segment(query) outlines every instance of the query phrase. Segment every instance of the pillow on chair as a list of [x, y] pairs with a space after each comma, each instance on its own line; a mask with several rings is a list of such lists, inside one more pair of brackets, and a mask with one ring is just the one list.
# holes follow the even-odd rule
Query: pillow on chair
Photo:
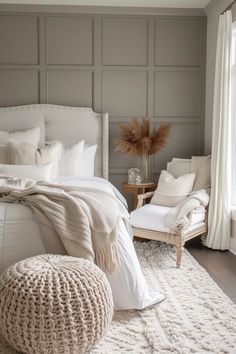
[[170, 207], [174, 207], [181, 201], [186, 198], [191, 191], [192, 191], [195, 178], [195, 174], [191, 173], [185, 174], [177, 178], [165, 170], [161, 172], [161, 174], [158, 183], [158, 187], [155, 192], [152, 198], [150, 203], [153, 204]]
[[194, 191], [202, 189], [206, 189], [210, 188], [211, 184], [211, 156], [193, 156], [192, 159], [191, 168], [191, 172], [196, 174], [196, 176], [193, 188]]
[[173, 158], [171, 162], [167, 163], [167, 171], [171, 174], [176, 178], [188, 173], [195, 173], [195, 171], [192, 171], [191, 168], [191, 159]]

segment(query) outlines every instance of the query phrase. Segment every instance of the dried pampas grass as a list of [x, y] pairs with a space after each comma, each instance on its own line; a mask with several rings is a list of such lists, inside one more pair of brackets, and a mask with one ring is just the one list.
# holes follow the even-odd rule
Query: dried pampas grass
[[171, 128], [170, 124], [161, 124], [158, 129], [152, 130], [151, 129], [150, 119], [146, 118], [139, 120], [136, 118], [132, 118], [130, 124], [119, 123], [121, 134], [120, 138], [115, 141], [116, 147], [115, 151], [119, 151], [123, 153], [129, 157], [140, 156], [144, 156], [152, 155], [158, 153], [161, 149], [165, 147]]

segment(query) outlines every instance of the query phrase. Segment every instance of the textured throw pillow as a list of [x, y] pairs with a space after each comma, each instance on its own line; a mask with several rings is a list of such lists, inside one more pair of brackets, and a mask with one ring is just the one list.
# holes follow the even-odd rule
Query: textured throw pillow
[[0, 131], [0, 144], [2, 145], [6, 144], [10, 141], [13, 141], [19, 143], [27, 143], [32, 145], [38, 148], [40, 141], [40, 128], [39, 126], [26, 130], [11, 132], [4, 131]]
[[84, 144], [83, 140], [73, 145], [64, 148], [58, 165], [58, 176], [70, 176], [74, 175], [79, 176], [94, 177], [95, 158], [97, 147], [97, 145], [92, 145]]
[[61, 156], [63, 152], [63, 146], [61, 142], [57, 141], [54, 141], [49, 144], [45, 144], [42, 148], [36, 150], [36, 162], [39, 166], [40, 165], [51, 162], [52, 166], [51, 173], [51, 179], [53, 179], [57, 177], [58, 173], [58, 167]]
[[[8, 109], [0, 115], [3, 116], [3, 114], [5, 119], [1, 118], [0, 126], [0, 130], [11, 133], [18, 131], [23, 131], [28, 130], [35, 127], [40, 127], [40, 145], [44, 144], [45, 140], [45, 123], [43, 113], [37, 110], [32, 111], [31, 109], [27, 110], [23, 109], [22, 112], [20, 106], [19, 109]], [[22, 142], [28, 142], [27, 140]], [[2, 144], [1, 139], [0, 144]]]
[[83, 153], [84, 149], [84, 142], [83, 140], [78, 143], [68, 147], [65, 147], [62, 152], [60, 160], [58, 166], [58, 174], [59, 176], [78, 175], [78, 160], [81, 154]]
[[36, 154], [37, 148], [33, 145], [26, 143], [20, 143], [20, 144], [13, 141], [11, 141], [6, 145], [8, 152], [8, 160], [10, 164], [17, 165], [32, 165], [36, 164]]
[[61, 156], [63, 147], [61, 143], [57, 141], [52, 142], [48, 144], [46, 144], [42, 147], [37, 149], [36, 147], [30, 144], [24, 143], [20, 144], [10, 141], [7, 146], [8, 146], [8, 151], [9, 163], [15, 165], [43, 165], [47, 163], [52, 163], [51, 174], [51, 179], [56, 178], [58, 171], [58, 162]]
[[50, 181], [51, 166], [51, 162], [47, 164], [43, 165], [8, 165], [0, 164], [0, 174], [12, 177], [25, 177], [41, 181]]
[[211, 184], [211, 157], [209, 156], [192, 156], [191, 172], [196, 174], [196, 176], [193, 188], [194, 191], [202, 189], [206, 189], [210, 188]]
[[95, 173], [95, 158], [97, 149], [97, 145], [87, 145], [84, 150], [83, 153], [78, 156], [78, 169], [77, 174], [78, 176], [89, 177], [94, 177]]
[[172, 207], [176, 206], [178, 203], [188, 196], [188, 194], [192, 191], [195, 178], [195, 174], [193, 173], [186, 174], [176, 178], [167, 171], [162, 171], [158, 183], [158, 187], [155, 192], [152, 198], [150, 203], [163, 206]]
[[171, 162], [172, 163], [168, 163], [168, 169], [167, 167], [168, 172], [172, 174], [174, 177], [178, 177], [184, 174], [191, 173], [191, 160], [189, 159], [173, 158]]

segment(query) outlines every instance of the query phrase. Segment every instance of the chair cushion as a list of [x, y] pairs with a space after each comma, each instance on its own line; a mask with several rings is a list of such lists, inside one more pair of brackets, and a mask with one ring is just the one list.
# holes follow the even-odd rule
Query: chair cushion
[[174, 232], [164, 226], [164, 218], [171, 208], [169, 207], [160, 206], [151, 204], [148, 204], [133, 211], [130, 216], [130, 221], [132, 226], [138, 228], [151, 230], [165, 232], [170, 233], [170, 232], [174, 233]]
[[[161, 206], [148, 204], [131, 212], [130, 216], [130, 220], [132, 227], [150, 230], [163, 232], [170, 233], [174, 234], [174, 231], [169, 229], [170, 228], [165, 227], [164, 221], [165, 215], [173, 208]], [[202, 211], [193, 212], [191, 222], [189, 226], [192, 226], [205, 220], [205, 209], [202, 209]]]

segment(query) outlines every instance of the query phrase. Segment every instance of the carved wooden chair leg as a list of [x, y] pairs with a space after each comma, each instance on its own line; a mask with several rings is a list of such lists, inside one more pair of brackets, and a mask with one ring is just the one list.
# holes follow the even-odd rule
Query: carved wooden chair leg
[[179, 268], [181, 264], [182, 256], [184, 249], [184, 241], [183, 243], [182, 239], [181, 237], [177, 245], [176, 246], [176, 267]]

